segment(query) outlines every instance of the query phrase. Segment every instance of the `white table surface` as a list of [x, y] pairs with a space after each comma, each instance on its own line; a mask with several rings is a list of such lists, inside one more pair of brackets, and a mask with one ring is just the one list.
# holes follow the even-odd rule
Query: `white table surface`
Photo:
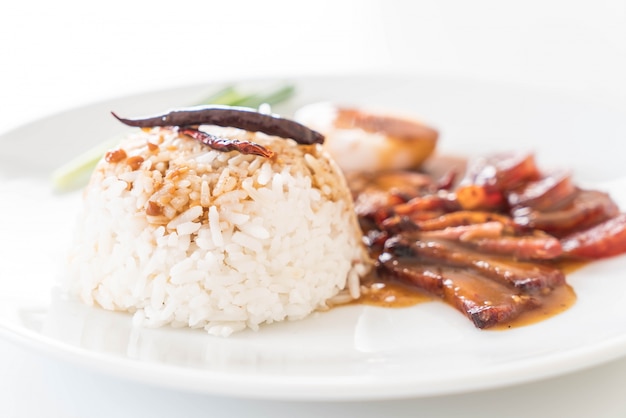
[[[40, 0], [3, 4], [0, 20], [0, 133], [46, 115], [99, 100], [164, 87], [229, 79], [402, 70], [422, 74], [511, 82], [626, 100], [626, 2], [619, 0], [597, 0], [593, 2], [555, 0], [518, 2], [443, 0], [407, 2], [400, 0], [317, 0], [309, 3], [282, 1], [199, 2], [183, 0], [177, 2], [116, 0], [96, 3]], [[0, 338], [0, 417], [195, 417], [211, 415], [268, 417], [349, 416], [372, 417], [384, 416], [549, 417], [626, 417], [626, 358], [583, 371], [543, 381], [470, 394], [386, 402], [330, 403], [257, 401], [211, 397], [150, 387], [80, 369]]]

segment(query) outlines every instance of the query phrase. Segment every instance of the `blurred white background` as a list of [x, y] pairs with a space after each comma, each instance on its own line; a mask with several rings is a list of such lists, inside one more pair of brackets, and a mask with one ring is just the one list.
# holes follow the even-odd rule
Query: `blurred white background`
[[[607, 96], [626, 101], [626, 0], [531, 0], [512, 2], [493, 0], [323, 0], [305, 1], [271, 0], [210, 1], [176, 0], [81, 2], [70, 0], [5, 1], [0, 10], [0, 132], [52, 113], [113, 97], [166, 87], [211, 81], [303, 75], [396, 72], [524, 84], [596, 97]], [[0, 417], [46, 417], [120, 416], [119, 404], [129, 401], [128, 416], [140, 416], [141, 405], [153, 404], [152, 416], [207, 416], [210, 409], [226, 416], [234, 410], [238, 416], [254, 411], [256, 416], [298, 416], [299, 406], [256, 403], [247, 406], [217, 399], [206, 399], [119, 383], [69, 369], [0, 339]], [[624, 416], [625, 403], [611, 404], [622, 397], [614, 388], [623, 387], [626, 376], [626, 361], [575, 375], [574, 380], [562, 379], [520, 388], [552, 415], [596, 416], [594, 403], [568, 398], [566, 391], [548, 395], [555, 387], [578, 390], [589, 381], [589, 395], [605, 407], [598, 416]], [[516, 402], [513, 390], [478, 395], [369, 406], [308, 406], [309, 416], [357, 413], [361, 416], [412, 416], [420, 408], [427, 408], [433, 416], [450, 416], [456, 412], [455, 401], [471, 416], [481, 415], [485, 404], [500, 399]], [[77, 388], [103, 393], [101, 400], [115, 402], [88, 415], [89, 405], [72, 397]], [[68, 390], [62, 384], [73, 382]]]
[[148, 1], [114, 0], [86, 3], [73, 0], [5, 2], [0, 18], [0, 94], [1, 129], [51, 112], [104, 98], [174, 85], [243, 77], [257, 78], [286, 75], [394, 71], [533, 84], [585, 93], [626, 94], [626, 4], [624, 0], [530, 0], [522, 2], [442, 0], [322, 0], [298, 2], [286, 0], [192, 1]]

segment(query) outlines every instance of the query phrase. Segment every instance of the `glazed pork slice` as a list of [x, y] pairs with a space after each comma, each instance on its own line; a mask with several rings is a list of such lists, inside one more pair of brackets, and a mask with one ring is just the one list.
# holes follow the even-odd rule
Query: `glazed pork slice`
[[530, 207], [519, 207], [512, 210], [512, 215], [516, 224], [525, 227], [539, 229], [558, 237], [562, 237], [575, 232], [587, 229], [616, 216], [620, 213], [620, 209], [612, 198], [605, 192], [594, 190], [579, 190], [569, 204], [556, 210], [536, 210]]
[[397, 280], [440, 298], [445, 302], [465, 314], [474, 324], [478, 328], [488, 328], [509, 322], [517, 318], [522, 313], [540, 306], [541, 302], [539, 298], [520, 289], [486, 278], [479, 273], [467, 268], [428, 264], [421, 264], [413, 258], [395, 256], [389, 253], [383, 253], [379, 258], [378, 270], [381, 276]]
[[387, 240], [385, 247], [388, 251], [395, 255], [412, 257], [424, 264], [433, 264], [468, 269], [486, 278], [527, 291], [534, 291], [546, 288], [551, 288], [565, 284], [565, 274], [558, 268], [536, 262], [519, 261], [508, 258], [504, 258], [465, 248], [450, 241], [433, 239], [425, 241], [417, 240], [409, 234], [399, 234]]

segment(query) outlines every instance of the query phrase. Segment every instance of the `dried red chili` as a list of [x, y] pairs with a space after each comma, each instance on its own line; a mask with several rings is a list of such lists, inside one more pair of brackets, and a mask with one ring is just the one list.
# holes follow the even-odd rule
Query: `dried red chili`
[[191, 128], [181, 128], [179, 131], [180, 133], [191, 137], [216, 150], [224, 152], [236, 150], [243, 154], [250, 154], [262, 156], [270, 159], [274, 154], [274, 152], [267, 148], [253, 142], [247, 141], [243, 141], [235, 139], [219, 137], [197, 129]]
[[174, 110], [163, 114], [145, 118], [132, 119], [122, 118], [112, 112], [113, 116], [123, 123], [130, 126], [140, 127], [175, 126], [182, 127], [195, 126], [204, 124], [238, 128], [254, 132], [261, 132], [270, 135], [293, 139], [300, 144], [321, 144], [325, 141], [323, 135], [297, 122], [273, 115], [260, 113], [251, 108], [224, 106], [210, 105]]

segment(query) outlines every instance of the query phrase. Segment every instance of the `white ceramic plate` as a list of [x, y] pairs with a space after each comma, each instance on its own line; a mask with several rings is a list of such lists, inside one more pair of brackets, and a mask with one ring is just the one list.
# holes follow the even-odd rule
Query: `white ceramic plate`
[[[55, 286], [80, 200], [79, 193], [55, 195], [49, 185], [49, 172], [72, 156], [125, 129], [108, 114], [111, 109], [127, 115], [146, 114], [193, 103], [215, 90], [217, 86], [192, 86], [100, 103], [43, 119], [0, 136], [0, 225], [2, 264], [0, 272], [0, 334], [57, 358], [111, 375], [184, 390], [252, 398], [328, 400], [384, 399], [458, 393], [526, 382], [589, 367], [626, 354], [626, 256], [591, 264], [568, 277], [579, 298], [569, 311], [535, 325], [504, 331], [480, 331], [454, 309], [433, 301], [403, 310], [351, 305], [317, 314], [303, 321], [266, 326], [258, 332], [244, 332], [222, 340], [197, 330], [132, 328], [130, 316], [87, 307], [65, 298]], [[613, 101], [584, 99], [520, 87], [397, 76], [376, 76], [295, 79], [299, 93], [288, 108], [278, 109], [285, 115], [302, 104], [323, 100], [393, 109], [422, 117], [442, 130], [440, 152], [470, 155], [500, 150], [535, 150], [542, 167], [571, 167], [577, 179], [603, 186], [626, 208], [625, 155], [626, 120], [624, 104]]]

